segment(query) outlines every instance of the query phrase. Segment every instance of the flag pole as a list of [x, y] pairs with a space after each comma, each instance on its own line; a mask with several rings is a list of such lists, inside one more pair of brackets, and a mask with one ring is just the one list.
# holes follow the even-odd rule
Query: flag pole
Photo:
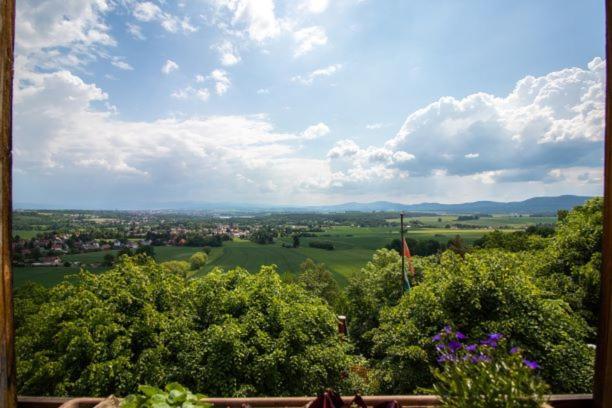
[[[401, 236], [400, 249], [402, 268], [402, 279], [404, 279], [405, 271], [405, 261], [403, 245], [404, 245], [404, 214], [402, 211], [400, 214], [400, 234]], [[405, 281], [403, 285], [404, 287], [405, 285]]]

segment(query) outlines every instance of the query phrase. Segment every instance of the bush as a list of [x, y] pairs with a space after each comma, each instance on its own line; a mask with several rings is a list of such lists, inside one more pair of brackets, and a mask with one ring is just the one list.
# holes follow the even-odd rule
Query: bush
[[195, 271], [205, 266], [206, 263], [208, 258], [207, 254], [203, 252], [196, 252], [190, 257], [189, 261], [191, 270]]
[[565, 302], [550, 297], [534, 284], [533, 269], [538, 267], [539, 259], [528, 255], [489, 250], [466, 254], [464, 259], [448, 250], [442, 255], [439, 263], [423, 263], [423, 280], [401, 299], [398, 305], [381, 310], [379, 327], [372, 330], [374, 364], [380, 383], [380, 391], [397, 394], [414, 392], [417, 387], [430, 386], [433, 379], [427, 368], [435, 362], [435, 351], [428, 342], [436, 330], [446, 324], [452, 324], [471, 337], [481, 337], [490, 332], [503, 332], [512, 338], [518, 346], [527, 350], [542, 364], [542, 375], [555, 392], [588, 392], [591, 386], [594, 351], [585, 343], [591, 331], [582, 317], [572, 311]]
[[330, 250], [334, 250], [334, 244], [330, 241], [310, 241], [309, 243], [309, 247], [321, 249]]
[[352, 360], [348, 353], [349, 345], [338, 337], [336, 316], [326, 303], [297, 286], [283, 283], [273, 267], [264, 267], [255, 275], [241, 269], [224, 272], [218, 269], [200, 278], [188, 280], [146, 257], [124, 257], [119, 258], [113, 269], [101, 274], [81, 273], [78, 280], [46, 289], [18, 291], [15, 296], [18, 391], [23, 394], [67, 396], [82, 395], [126, 395], [136, 391], [139, 384], [158, 386], [177, 381], [192, 389], [208, 394], [230, 396], [265, 395], [306, 395], [315, 393], [325, 386], [339, 387], [342, 383], [341, 373], [347, 370]]

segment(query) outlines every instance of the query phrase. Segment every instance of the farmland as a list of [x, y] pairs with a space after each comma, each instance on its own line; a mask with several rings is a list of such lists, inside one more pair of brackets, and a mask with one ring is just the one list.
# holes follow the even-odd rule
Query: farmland
[[[351, 275], [369, 261], [376, 250], [383, 247], [399, 236], [399, 229], [393, 221], [380, 227], [332, 226], [312, 237], [303, 237], [299, 248], [282, 247], [291, 243], [291, 236], [279, 237], [274, 244], [262, 245], [238, 238], [224, 243], [222, 247], [212, 248], [207, 265], [199, 274], [206, 273], [216, 267], [228, 269], [240, 266], [250, 271], [256, 271], [263, 265], [276, 264], [281, 275], [294, 275], [298, 273], [300, 264], [309, 258], [326, 265], [340, 285], [344, 286]], [[435, 228], [439, 217], [418, 217], [420, 221], [432, 227], [408, 228], [407, 237], [419, 240], [434, 239], [443, 244], [458, 234], [469, 244], [489, 230], [485, 229], [465, 229], [459, 230], [440, 227]], [[28, 281], [34, 281], [48, 286], [52, 286], [62, 281], [65, 275], [71, 275], [79, 272], [80, 266], [69, 266], [42, 267], [27, 266], [15, 268], [15, 287], [19, 287]], [[86, 269], [96, 273], [102, 272], [108, 268], [100, 265], [105, 254], [117, 255], [117, 249], [66, 255], [62, 259], [63, 261], [78, 262]], [[157, 261], [180, 260], [188, 260], [191, 255], [202, 249], [197, 247], [155, 246], [155, 254]], [[322, 239], [332, 242], [335, 248], [331, 251], [309, 247], [310, 241]], [[509, 221], [512, 217], [496, 217], [477, 220], [483, 224], [487, 222], [497, 222], [503, 225], [512, 225]], [[450, 216], [442, 216], [442, 224], [452, 221]], [[525, 217], [522, 221], [533, 222], [542, 220]], [[514, 224], [514, 228], [521, 228], [524, 224]]]

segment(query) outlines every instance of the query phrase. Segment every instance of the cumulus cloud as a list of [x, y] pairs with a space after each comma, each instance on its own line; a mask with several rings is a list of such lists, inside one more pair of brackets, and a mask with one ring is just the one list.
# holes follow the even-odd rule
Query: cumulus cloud
[[151, 22], [155, 21], [159, 22], [164, 29], [169, 32], [175, 33], [181, 30], [185, 33], [191, 33], [197, 31], [197, 28], [190, 23], [190, 19], [187, 17], [180, 18], [162, 10], [159, 6], [154, 3], [147, 1], [137, 2], [134, 6], [132, 12], [136, 19], [143, 22]]
[[315, 139], [326, 135], [330, 133], [329, 127], [321, 122], [317, 124], [309, 127], [302, 133], [302, 137], [307, 140]]
[[[584, 68], [569, 68], [538, 77], [528, 76], [519, 81], [509, 95], [500, 97], [484, 93], [477, 93], [461, 98], [445, 97], [410, 114], [397, 134], [386, 142], [382, 148], [369, 147], [365, 148], [343, 141], [342, 146], [336, 146], [329, 151], [328, 158], [350, 157], [345, 167], [359, 170], [368, 167], [364, 164], [371, 160], [373, 152], [386, 169], [398, 175], [407, 174], [413, 177], [428, 177], [443, 174], [447, 176], [468, 176], [485, 183], [504, 182], [551, 182], [552, 170], [575, 167], [600, 168], [602, 164], [605, 61], [597, 57]], [[410, 160], [400, 161], [388, 158], [399, 151], [409, 154]]]
[[[257, 42], [261, 42], [279, 35], [281, 31], [280, 24], [275, 15], [275, 6], [273, 0], [213, 0], [219, 12], [229, 13], [228, 21], [231, 26], [246, 33], [251, 39]], [[222, 19], [224, 25], [226, 19]]]
[[324, 12], [328, 8], [329, 4], [329, 0], [305, 0], [299, 5], [300, 10], [301, 10], [316, 14]]
[[146, 1], [144, 2], [136, 3], [133, 10], [133, 14], [135, 18], [141, 21], [145, 22], [149, 22], [157, 19], [161, 17], [163, 13], [160, 7], [155, 4], [151, 2]]
[[22, 65], [31, 68], [35, 66], [45, 69], [52, 69], [81, 67], [105, 54], [104, 48], [116, 45], [116, 40], [110, 35], [110, 28], [104, 21], [104, 16], [112, 10], [112, 3], [104, 0], [50, 0], [43, 2], [35, 0], [21, 0], [17, 2], [16, 17], [16, 53], [21, 59]]
[[178, 70], [179, 69], [179, 65], [175, 62], [171, 60], [168, 59], [164, 64], [161, 69], [161, 72], [167, 75], [174, 71]]
[[126, 29], [129, 34], [134, 38], [140, 40], [145, 40], [146, 38], [142, 32], [142, 28], [138, 25], [137, 24], [127, 23], [126, 25]]
[[[36, 200], [46, 196], [49, 201], [60, 194], [75, 194], [79, 191], [91, 191], [86, 200], [105, 200], [106, 205], [129, 197], [142, 202], [153, 199], [168, 200], [169, 196], [183, 201], [191, 196], [201, 200], [206, 198], [206, 191], [223, 198], [240, 199], [240, 194], [266, 197], [300, 189], [313, 172], [324, 175], [329, 171], [325, 160], [291, 158], [302, 135], [276, 131], [265, 115], [192, 117], [183, 119], [168, 118], [147, 122], [119, 120], [111, 110], [98, 108], [108, 97], [101, 89], [66, 71], [51, 73], [31, 73], [27, 84], [15, 91], [15, 164], [19, 197]], [[50, 180], [64, 180], [58, 189], [52, 190]], [[242, 174], [254, 182], [236, 178], [236, 174]], [[95, 192], [85, 187], [96, 185]], [[28, 179], [28, 191], [22, 188]]]
[[305, 85], [310, 85], [317, 79], [323, 77], [327, 77], [331, 76], [335, 74], [342, 69], [342, 64], [334, 64], [324, 68], [317, 69], [309, 73], [304, 76], [300, 75], [292, 77], [291, 80]]
[[231, 66], [236, 64], [240, 62], [241, 58], [236, 47], [228, 40], [224, 40], [218, 44], [211, 46], [220, 54], [220, 61], [222, 65], [227, 66]]
[[124, 58], [118, 57], [114, 57], [112, 58], [111, 59], [111, 64], [116, 67], [122, 70], [133, 70], [133, 68]]
[[319, 26], [314, 26], [310, 27], [304, 28], [298, 30], [293, 34], [296, 44], [296, 48], [293, 56], [298, 57], [310, 52], [316, 47], [321, 46], [326, 44], [328, 40], [326, 33], [323, 27]]
[[222, 95], [227, 92], [231, 84], [231, 82], [226, 71], [218, 69], [216, 69], [211, 72], [210, 78], [214, 81], [215, 87], [215, 91], [218, 95]]
[[182, 88], [175, 91], [170, 96], [176, 99], [185, 99], [196, 98], [204, 102], [208, 101], [210, 97], [210, 91], [206, 88], [195, 88], [188, 86], [189, 87]]

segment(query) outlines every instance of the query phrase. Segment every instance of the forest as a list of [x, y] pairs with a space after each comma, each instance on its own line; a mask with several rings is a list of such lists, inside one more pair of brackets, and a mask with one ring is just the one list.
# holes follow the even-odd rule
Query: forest
[[[193, 275], [171, 263], [160, 263], [145, 254], [119, 256], [113, 266], [103, 273], [80, 272], [78, 279], [47, 287], [34, 283], [23, 284], [15, 293], [16, 344], [19, 393], [26, 395], [128, 395], [141, 384], [160, 386], [176, 381], [198, 392], [216, 396], [310, 395], [330, 386], [344, 393], [407, 394], [427, 392], [435, 383], [434, 372], [439, 363], [433, 338], [446, 326], [473, 338], [484, 338], [490, 333], [501, 333], [510, 345], [524, 350], [528, 358], [539, 363], [538, 375], [556, 393], [590, 392], [593, 374], [595, 332], [598, 316], [603, 200], [597, 197], [560, 216], [554, 228], [540, 227], [511, 232], [495, 231], [487, 233], [469, 247], [456, 242], [430, 255], [412, 257], [416, 273], [410, 277], [410, 290], [405, 290], [402, 280], [401, 259], [393, 245], [377, 250], [366, 265], [348, 277], [347, 285], [340, 286], [326, 266], [311, 260], [304, 261], [297, 276], [281, 276], [274, 265], [262, 266], [257, 272], [238, 267], [225, 270], [217, 266], [205, 274]], [[339, 334], [337, 315], [347, 316], [348, 335]]]

